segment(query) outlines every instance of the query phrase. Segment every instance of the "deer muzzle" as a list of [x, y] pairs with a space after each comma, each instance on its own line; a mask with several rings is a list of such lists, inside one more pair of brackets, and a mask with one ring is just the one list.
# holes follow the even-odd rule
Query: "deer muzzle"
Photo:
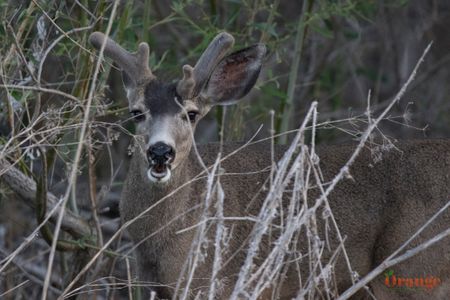
[[149, 147], [147, 151], [147, 157], [149, 164], [149, 169], [147, 175], [151, 181], [156, 182], [164, 182], [170, 179], [171, 171], [171, 164], [175, 157], [175, 152], [172, 146], [166, 144], [162, 142], [158, 142]]

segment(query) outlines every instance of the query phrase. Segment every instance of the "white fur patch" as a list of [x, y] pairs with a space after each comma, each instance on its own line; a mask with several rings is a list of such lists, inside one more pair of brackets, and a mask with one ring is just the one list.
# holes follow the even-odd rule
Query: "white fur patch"
[[147, 172], [147, 176], [149, 179], [151, 181], [155, 183], [164, 183], [168, 181], [171, 177], [171, 171], [168, 167], [166, 170], [166, 174], [162, 177], [154, 176], [157, 175], [153, 173], [152, 168], [149, 168]]

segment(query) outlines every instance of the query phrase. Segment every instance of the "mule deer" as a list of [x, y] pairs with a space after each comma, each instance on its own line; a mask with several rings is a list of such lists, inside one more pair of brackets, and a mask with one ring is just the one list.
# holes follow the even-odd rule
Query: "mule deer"
[[[137, 246], [137, 262], [140, 279], [155, 284], [158, 296], [165, 298], [176, 297], [185, 282], [190, 281], [189, 295], [207, 295], [214, 262], [214, 252], [210, 248], [197, 267], [193, 278], [183, 277], [191, 244], [195, 237], [195, 226], [199, 226], [205, 192], [205, 177], [195, 177], [204, 170], [196, 155], [191, 132], [202, 117], [215, 105], [231, 104], [246, 95], [256, 82], [265, 53], [265, 46], [260, 44], [226, 55], [234, 42], [233, 36], [222, 32], [214, 38], [194, 67], [183, 65], [183, 78], [176, 83], [160, 83], [148, 67], [149, 46], [142, 42], [135, 54], [128, 52], [100, 32], [91, 34], [90, 41], [98, 50], [105, 43], [104, 53], [120, 67], [129, 103], [129, 110], [137, 126], [136, 147], [123, 190], [120, 206], [121, 219], [127, 222], [149, 207], [154, 206], [145, 217], [137, 219], [128, 229]], [[353, 180], [347, 179], [338, 184], [328, 198], [332, 212], [343, 236], [348, 259], [355, 273], [364, 275], [377, 266], [406, 240], [438, 210], [446, 204], [450, 196], [450, 141], [439, 140], [396, 143], [398, 150], [385, 153], [382, 162], [372, 163], [370, 151], [363, 151], [350, 170]], [[260, 143], [247, 146], [221, 163], [222, 173], [220, 181], [225, 195], [223, 213], [228, 229], [228, 251], [224, 252], [220, 271], [214, 275], [220, 284], [214, 293], [216, 298], [251, 298], [249, 294], [238, 293], [233, 289], [247, 254], [249, 235], [266, 195], [272, 161], [280, 159], [287, 147], [277, 146], [273, 154], [269, 144]], [[450, 293], [449, 279], [450, 269], [450, 240], [446, 237], [439, 244], [392, 268], [396, 274], [405, 278], [423, 278], [433, 276], [439, 279], [433, 289], [406, 289], [389, 286], [384, 277], [373, 280], [370, 285], [371, 293], [381, 299], [447, 298]], [[310, 254], [312, 245], [305, 237], [310, 233], [300, 232], [283, 265], [284, 271], [277, 279], [281, 284], [277, 287], [266, 285], [260, 288], [258, 297], [288, 299], [299, 296], [312, 271], [318, 269], [300, 255]], [[337, 255], [331, 249], [337, 248], [341, 240], [334, 235], [326, 236], [327, 218], [317, 218], [317, 235], [328, 242], [320, 249], [323, 260], [334, 260], [334, 284], [326, 291], [332, 299], [352, 285], [352, 277], [343, 254]], [[354, 145], [342, 145], [317, 148], [322, 173], [318, 175], [325, 184], [336, 174], [352, 153]], [[231, 153], [242, 144], [209, 144], [198, 147], [199, 154], [207, 166], [212, 166], [219, 152]], [[445, 211], [433, 225], [422, 233], [410, 247], [417, 245], [450, 226], [450, 213]], [[280, 214], [273, 226], [273, 236], [266, 235], [262, 241], [268, 250], [260, 249], [261, 258], [268, 253], [286, 216]], [[321, 195], [317, 186], [309, 192], [313, 196]], [[285, 192], [282, 203], [287, 203], [292, 192]], [[215, 218], [204, 221], [214, 229]], [[355, 297], [368, 297], [365, 290]], [[253, 265], [262, 264], [256, 256]], [[290, 186], [295, 191], [296, 183], [291, 181]], [[304, 207], [298, 204], [297, 211]]]

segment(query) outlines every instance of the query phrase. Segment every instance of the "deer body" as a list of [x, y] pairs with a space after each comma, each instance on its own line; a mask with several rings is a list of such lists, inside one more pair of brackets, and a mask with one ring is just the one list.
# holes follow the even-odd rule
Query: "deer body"
[[[126, 223], [151, 207], [147, 214], [133, 222], [128, 228], [136, 247], [140, 280], [152, 283], [160, 298], [172, 298], [176, 287], [182, 289], [187, 278], [180, 278], [200, 221], [205, 196], [206, 176], [196, 176], [204, 170], [192, 146], [192, 133], [199, 118], [205, 115], [213, 105], [229, 104], [243, 97], [255, 83], [265, 51], [261, 44], [224, 56], [234, 40], [225, 32], [217, 36], [193, 68], [187, 65], [183, 67], [184, 78], [176, 84], [163, 84], [157, 81], [147, 66], [148, 46], [141, 43], [137, 54], [131, 54], [98, 32], [91, 35], [91, 41], [98, 49], [105, 42], [105, 54], [116, 61], [122, 69], [131, 112], [137, 123], [136, 145], [120, 204], [121, 219]], [[345, 245], [353, 270], [362, 276], [377, 266], [403, 243], [435, 213], [450, 200], [450, 140], [402, 142], [395, 145], [400, 149], [385, 153], [381, 162], [373, 164], [370, 151], [364, 150], [349, 171], [354, 179], [343, 180], [336, 186], [329, 198], [331, 209], [345, 241]], [[223, 170], [220, 180], [225, 194], [224, 217], [256, 217], [266, 196], [272, 156], [270, 144], [258, 143], [244, 148], [221, 163]], [[412, 278], [430, 275], [439, 278], [440, 283], [431, 290], [393, 289], [385, 284], [384, 277], [373, 280], [370, 286], [377, 299], [445, 299], [450, 293], [450, 238], [445, 238], [436, 245], [405, 262], [392, 267], [397, 275]], [[246, 256], [248, 238], [255, 221], [242, 219], [226, 219], [225, 224], [230, 229], [229, 252], [224, 253], [223, 265], [217, 279], [221, 284], [216, 296], [226, 300], [231, 294]], [[307, 260], [302, 260], [292, 252], [291, 263], [279, 288], [267, 287], [260, 297], [268, 300], [274, 295], [282, 299], [290, 299], [297, 296], [301, 288], [298, 278], [308, 278], [310, 267]], [[324, 182], [330, 181], [351, 156], [354, 145], [322, 147], [317, 150]], [[214, 247], [209, 247], [195, 272], [189, 291], [192, 298], [201, 291], [201, 298], [206, 298], [212, 272]], [[334, 270], [336, 295], [346, 290], [353, 283], [343, 256], [338, 254]], [[450, 213], [446, 210], [410, 247], [416, 246], [450, 227]], [[317, 229], [322, 240], [327, 240], [330, 244], [323, 247], [323, 260], [331, 259], [339, 242], [336, 236], [325, 236], [328, 221], [318, 218]], [[213, 164], [220, 150], [219, 145], [211, 144], [197, 148], [207, 167]], [[306, 254], [310, 246], [305, 232], [301, 232], [297, 244], [298, 253]], [[274, 225], [273, 237], [267, 235], [264, 240], [267, 250], [262, 247], [261, 256], [265, 256], [278, 232]], [[221, 153], [225, 156], [238, 148], [240, 144], [226, 144]], [[282, 145], [275, 148], [274, 160], [279, 161], [286, 149]], [[311, 192], [311, 200], [321, 193], [316, 187]], [[364, 291], [354, 296], [362, 298], [368, 296]], [[211, 234], [208, 238], [213, 244], [214, 238]]]
[[[342, 234], [346, 236], [346, 247], [354, 270], [363, 276], [378, 265], [404, 242], [450, 199], [450, 141], [440, 140], [401, 142], [396, 145], [402, 152], [394, 150], [386, 154], [381, 163], [373, 164], [369, 151], [363, 152], [350, 171], [354, 180], [345, 180], [338, 185], [330, 197], [330, 204]], [[130, 231], [136, 243], [147, 238], [146, 242], [137, 248], [141, 280], [169, 285], [169, 287], [158, 289], [162, 297], [170, 297], [188, 253], [193, 237], [193, 231], [177, 234], [178, 230], [194, 225], [202, 208], [197, 206], [203, 201], [205, 182], [200, 180], [175, 194], [150, 211], [145, 220], [135, 222]], [[256, 216], [264, 195], [252, 200], [266, 180], [269, 172], [247, 175], [225, 175], [229, 173], [258, 172], [270, 166], [270, 145], [258, 144], [246, 148], [239, 154], [247, 159], [235, 161], [231, 159], [223, 162], [224, 173], [221, 182], [227, 194], [224, 216]], [[121, 213], [124, 221], [129, 220], [199, 173], [202, 167], [195, 165], [195, 157], [182, 169], [194, 171], [176, 176], [180, 181], [166, 186], [164, 190], [152, 191], [145, 177], [135, 174], [136, 164], [142, 165], [142, 159], [137, 154], [133, 159], [130, 173], [122, 196]], [[445, 299], [450, 293], [448, 282], [449, 277], [450, 241], [447, 237], [444, 242], [406, 262], [393, 267], [395, 273], [407, 277], [436, 276], [443, 283], [433, 290], [434, 299]], [[318, 152], [325, 178], [329, 180], [336, 174], [354, 150], [354, 145], [319, 147]], [[378, 299], [425, 299], [431, 296], [427, 290], [390, 289], [385, 286], [383, 277], [371, 285]], [[426, 230], [414, 245], [419, 244], [450, 227], [450, 212], [445, 212], [431, 230]], [[340, 274], [337, 285], [341, 292], [352, 284], [344, 261], [341, 257], [336, 266], [336, 274]], [[241, 251], [223, 271], [229, 276], [226, 281], [234, 283], [245, 254]], [[232, 238], [236, 249], [245, 242], [253, 223], [238, 222], [240, 229]], [[219, 145], [206, 145], [198, 148], [207, 164], [212, 164], [219, 150]], [[296, 296], [299, 287], [295, 279], [285, 284], [280, 299], [289, 299]], [[212, 269], [211, 254], [199, 270], [207, 279]], [[193, 294], [209, 281], [199, 280], [192, 285]], [[225, 146], [225, 153], [232, 152], [239, 144]], [[280, 145], [275, 156], [279, 159], [286, 149]], [[170, 220], [181, 214], [187, 215], [167, 226]], [[230, 292], [226, 286], [222, 295], [225, 300]], [[299, 243], [303, 253], [307, 253], [306, 244]], [[331, 236], [331, 246], [337, 245], [338, 241]], [[330, 257], [333, 253], [326, 253], [323, 257]], [[318, 229], [324, 230], [322, 222]], [[158, 233], [148, 238], [154, 231]]]

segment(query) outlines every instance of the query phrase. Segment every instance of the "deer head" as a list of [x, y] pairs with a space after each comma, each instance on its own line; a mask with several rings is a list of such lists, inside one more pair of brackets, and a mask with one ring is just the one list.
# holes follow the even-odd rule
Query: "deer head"
[[195, 130], [196, 124], [215, 105], [228, 105], [236, 102], [246, 95], [254, 85], [260, 72], [262, 62], [266, 49], [264, 45], [258, 44], [238, 51], [225, 56], [234, 43], [234, 38], [229, 34], [224, 32], [217, 35], [203, 53], [194, 67], [187, 65], [182, 66], [183, 78], [175, 83], [165, 83], [158, 81], [148, 66], [149, 48], [148, 43], [140, 43], [137, 52], [133, 54], [127, 51], [100, 32], [95, 32], [90, 35], [90, 41], [98, 50], [105, 43], [104, 53], [116, 63], [122, 70], [123, 83], [126, 90], [129, 104], [129, 111], [137, 125], [136, 131], [141, 148], [144, 152], [148, 163], [142, 166], [149, 180], [154, 183], [161, 183], [169, 181], [173, 170], [180, 166], [187, 158], [192, 146], [191, 130]]

